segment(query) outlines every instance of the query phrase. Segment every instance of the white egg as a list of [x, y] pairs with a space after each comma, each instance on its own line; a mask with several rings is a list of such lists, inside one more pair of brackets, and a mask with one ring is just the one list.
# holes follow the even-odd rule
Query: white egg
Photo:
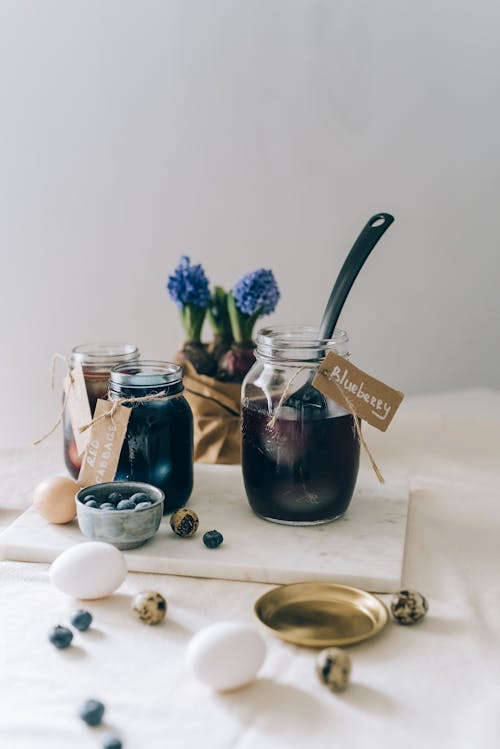
[[127, 569], [124, 555], [112, 545], [101, 542], [87, 542], [74, 545], [60, 554], [51, 565], [49, 574], [52, 583], [63, 592], [76, 598], [87, 599], [101, 598], [111, 595], [124, 581], [127, 573]]
[[203, 683], [217, 690], [228, 690], [240, 687], [250, 682], [256, 675], [264, 661], [266, 649], [262, 637], [252, 626], [240, 623], [227, 621], [214, 624], [203, 629], [194, 636], [188, 646], [186, 654], [186, 664], [196, 678]]

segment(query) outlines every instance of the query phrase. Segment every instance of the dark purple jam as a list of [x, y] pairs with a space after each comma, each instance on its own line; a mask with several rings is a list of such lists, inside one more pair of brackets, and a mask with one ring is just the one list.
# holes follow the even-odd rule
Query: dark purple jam
[[242, 464], [245, 487], [250, 505], [255, 513], [263, 518], [291, 524], [313, 524], [335, 519], [344, 514], [352, 498], [359, 467], [359, 442], [352, 415], [329, 416], [324, 409], [302, 410], [284, 407], [274, 425], [270, 425], [270, 418], [265, 401], [253, 400], [242, 408]]

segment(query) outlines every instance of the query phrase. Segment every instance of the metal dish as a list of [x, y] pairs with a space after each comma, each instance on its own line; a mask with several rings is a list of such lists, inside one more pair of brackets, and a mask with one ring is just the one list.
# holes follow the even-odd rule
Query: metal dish
[[305, 582], [281, 586], [266, 593], [257, 600], [254, 607], [255, 613], [260, 622], [281, 639], [301, 646], [312, 647], [343, 646], [363, 641], [379, 633], [388, 622], [388, 611], [382, 601], [375, 596], [363, 590], [333, 583], [317, 582]]

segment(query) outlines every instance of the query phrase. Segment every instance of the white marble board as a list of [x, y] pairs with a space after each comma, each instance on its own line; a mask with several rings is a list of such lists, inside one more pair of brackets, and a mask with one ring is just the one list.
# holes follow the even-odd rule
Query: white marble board
[[[309, 527], [284, 526], [262, 520], [254, 515], [246, 501], [240, 466], [214, 466], [196, 465], [195, 470], [195, 487], [189, 503], [200, 515], [200, 529], [192, 539], [181, 539], [171, 532], [168, 517], [164, 518], [156, 536], [142, 547], [125, 553], [129, 570], [135, 571], [282, 584], [303, 581], [328, 580], [382, 593], [394, 592], [400, 587], [409, 497], [406, 485], [389, 481], [380, 486], [372, 475], [360, 474], [354, 498], [344, 518], [327, 524]], [[52, 525], [39, 516], [33, 509], [29, 509], [0, 535], [0, 558], [21, 561], [50, 563], [64, 550], [74, 544], [88, 540], [81, 534], [76, 520], [65, 526]], [[215, 527], [224, 534], [224, 544], [216, 550], [207, 549], [202, 542], [202, 533]]]

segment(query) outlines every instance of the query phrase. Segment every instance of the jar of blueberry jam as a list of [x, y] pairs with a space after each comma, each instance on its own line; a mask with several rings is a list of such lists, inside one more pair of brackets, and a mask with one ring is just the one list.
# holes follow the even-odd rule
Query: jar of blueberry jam
[[[125, 406], [131, 409], [126, 435], [119, 459], [115, 480], [139, 481], [152, 484], [165, 492], [164, 514], [169, 514], [186, 504], [191, 493], [193, 484], [193, 417], [190, 407], [183, 395], [182, 368], [169, 362], [139, 360], [133, 363], [116, 366], [110, 373], [109, 400], [132, 399]], [[151, 397], [145, 401], [138, 400], [146, 397]]]
[[320, 363], [329, 351], [348, 357], [348, 335], [337, 329], [331, 339], [318, 340], [318, 329], [302, 326], [283, 326], [260, 330], [257, 337], [256, 362], [244, 380], [242, 388], [242, 469], [248, 501], [255, 513], [265, 519], [284, 524], [307, 525], [329, 522], [342, 516], [350, 503], [358, 474], [360, 446], [352, 415], [313, 387], [311, 383]]
[[[135, 345], [126, 343], [82, 344], [73, 348], [70, 359], [70, 366], [74, 367], [78, 362], [82, 366], [91, 413], [93, 414], [97, 399], [107, 399], [109, 383], [110, 372], [113, 367], [120, 364], [133, 361], [139, 359], [139, 350]], [[78, 477], [81, 465], [81, 460], [77, 450], [68, 411], [66, 408], [63, 416], [64, 458], [67, 469], [74, 479]]]

